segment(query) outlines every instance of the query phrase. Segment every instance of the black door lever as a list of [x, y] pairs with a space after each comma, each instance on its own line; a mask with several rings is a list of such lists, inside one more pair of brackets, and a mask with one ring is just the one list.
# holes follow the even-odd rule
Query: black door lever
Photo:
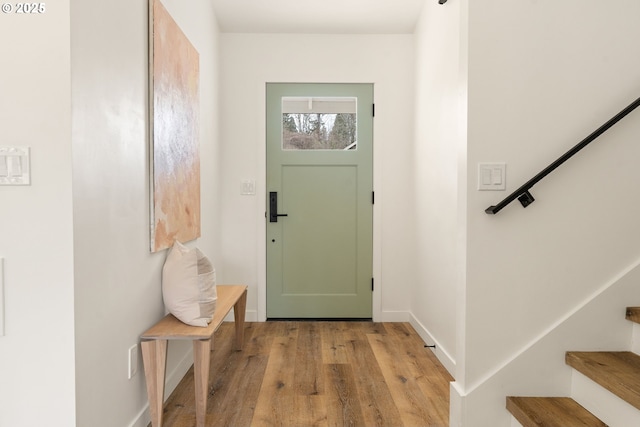
[[279, 214], [277, 211], [278, 207], [277, 206], [277, 192], [270, 192], [269, 195], [269, 200], [270, 210], [269, 221], [272, 222], [276, 222], [278, 221], [278, 217], [285, 217], [289, 215], [287, 214]]

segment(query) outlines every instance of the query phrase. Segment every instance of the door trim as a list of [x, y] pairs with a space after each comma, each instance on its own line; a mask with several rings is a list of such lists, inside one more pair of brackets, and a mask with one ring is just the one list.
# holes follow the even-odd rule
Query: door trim
[[[382, 231], [381, 223], [382, 211], [381, 207], [384, 202], [384, 194], [380, 172], [382, 163], [377, 142], [377, 122], [374, 117], [373, 126], [373, 188], [375, 192], [375, 203], [373, 207], [373, 276], [375, 280], [375, 287], [372, 297], [372, 318], [374, 322], [387, 321], [396, 321], [392, 318], [385, 319], [382, 312], [382, 292], [384, 288], [384, 281], [381, 272], [382, 259], [381, 240]], [[261, 110], [260, 121], [256, 138], [259, 142], [256, 146], [258, 161], [258, 176], [262, 178], [256, 182], [256, 195], [261, 202], [267, 199], [266, 178], [266, 87], [267, 83], [310, 83], [306, 82], [274, 81], [264, 82], [256, 89], [260, 94], [260, 106]], [[258, 268], [256, 273], [257, 285], [257, 311], [254, 319], [247, 320], [263, 322], [267, 319], [266, 297], [267, 291], [267, 278], [266, 245], [260, 243], [257, 248]], [[266, 213], [264, 203], [256, 203], [257, 233], [257, 238], [261, 242], [265, 242], [267, 238], [267, 231], [265, 217]], [[371, 83], [374, 88], [374, 103], [375, 101], [375, 83], [369, 82], [346, 82], [350, 83]], [[314, 83], [346, 83], [339, 81], [329, 81], [327, 82], [311, 82]], [[250, 295], [251, 293], [251, 284], [248, 284]]]

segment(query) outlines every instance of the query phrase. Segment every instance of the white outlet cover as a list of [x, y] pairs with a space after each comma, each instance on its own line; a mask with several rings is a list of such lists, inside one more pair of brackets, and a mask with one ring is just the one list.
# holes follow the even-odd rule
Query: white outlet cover
[[129, 348], [128, 355], [128, 379], [130, 379], [137, 374], [138, 366], [138, 345], [136, 344]]

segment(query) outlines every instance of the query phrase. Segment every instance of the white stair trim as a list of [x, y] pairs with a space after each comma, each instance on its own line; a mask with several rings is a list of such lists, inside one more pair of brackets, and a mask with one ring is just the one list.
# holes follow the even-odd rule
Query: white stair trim
[[635, 322], [631, 322], [633, 323], [632, 334], [631, 347], [631, 351], [637, 354], [640, 354], [640, 324], [639, 324]]

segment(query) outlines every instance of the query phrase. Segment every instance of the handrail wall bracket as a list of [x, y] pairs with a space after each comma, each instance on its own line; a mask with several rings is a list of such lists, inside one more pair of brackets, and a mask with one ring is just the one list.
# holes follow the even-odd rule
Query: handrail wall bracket
[[519, 196], [518, 199], [523, 207], [525, 208], [535, 201], [534, 197], [533, 197], [529, 191], [526, 191], [526, 192]]

